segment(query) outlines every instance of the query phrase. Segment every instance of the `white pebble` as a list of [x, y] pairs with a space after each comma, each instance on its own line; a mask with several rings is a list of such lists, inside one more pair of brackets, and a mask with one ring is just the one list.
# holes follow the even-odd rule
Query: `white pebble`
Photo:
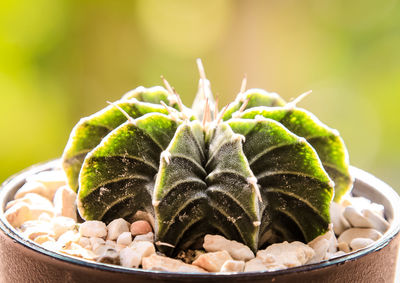
[[55, 243], [55, 239], [52, 237], [48, 235], [40, 235], [34, 238], [34, 242], [38, 244], [43, 244], [45, 242], [51, 241]]
[[153, 232], [149, 232], [149, 233], [141, 235], [139, 235], [135, 236], [134, 240], [132, 241], [145, 241], [154, 242], [154, 236]]
[[326, 254], [329, 253], [333, 253], [337, 251], [337, 241], [334, 233], [332, 229], [332, 226], [330, 226], [328, 231], [324, 234], [317, 237], [307, 244], [314, 250], [315, 254], [313, 257], [308, 263], [315, 263], [320, 261], [326, 258]]
[[91, 221], [87, 221], [81, 224], [79, 230], [80, 234], [83, 236], [88, 237], [94, 237], [103, 238], [107, 236], [107, 228], [104, 222], [93, 220]]
[[52, 203], [46, 198], [38, 194], [34, 193], [27, 193], [22, 197], [18, 199], [11, 201], [7, 203], [6, 208], [7, 209], [11, 208], [14, 205], [18, 203], [25, 203], [29, 205], [31, 207], [35, 206], [40, 208], [43, 209], [52, 211], [54, 208]]
[[192, 264], [200, 267], [210, 272], [219, 272], [224, 263], [228, 260], [232, 260], [232, 258], [228, 252], [224, 250], [223, 251], [211, 252], [203, 254], [200, 255]]
[[138, 242], [132, 242], [132, 244], [128, 247], [126, 247], [120, 251], [120, 260], [122, 265], [126, 267], [133, 267], [135, 268], [140, 267], [138, 266], [142, 264], [142, 259], [146, 257], [148, 257], [155, 253], [155, 248], [153, 244], [149, 242], [145, 241], [142, 241]]
[[341, 252], [342, 251], [346, 253], [349, 253], [350, 252], [350, 248], [348, 243], [344, 242], [340, 242], [339, 244], [338, 242], [338, 248]]
[[55, 234], [56, 239], [57, 238], [61, 235], [67, 231], [72, 230], [75, 228], [76, 224], [75, 220], [71, 218], [62, 216], [57, 216], [59, 217], [55, 217], [52, 222], [52, 227]]
[[105, 244], [111, 247], [115, 248], [116, 244], [117, 246], [116, 241], [111, 240], [107, 240], [106, 239]]
[[351, 241], [356, 238], [370, 238], [370, 239], [375, 241], [379, 239], [382, 235], [380, 232], [374, 229], [370, 228], [350, 228], [342, 233], [338, 238], [338, 242], [346, 242], [349, 246], [351, 242]]
[[86, 237], [80, 237], [79, 242], [78, 240], [78, 244], [82, 247], [87, 249], [91, 249], [91, 246], [90, 239]]
[[89, 240], [93, 251], [97, 250], [99, 247], [105, 245], [105, 243], [104, 239], [96, 237], [91, 237]]
[[7, 220], [10, 224], [11, 225], [16, 228], [20, 227], [23, 223], [29, 220], [30, 220], [30, 210], [27, 204], [25, 203], [19, 203], [15, 205], [14, 205], [5, 212], [4, 215]]
[[61, 249], [60, 248], [60, 252], [66, 254], [77, 257], [84, 258], [82, 259], [94, 260], [95, 255], [90, 251], [81, 247], [81, 246], [73, 242], [67, 246]]
[[70, 230], [66, 232], [59, 237], [57, 241], [57, 244], [61, 247], [67, 248], [68, 247], [72, 244], [70, 243], [75, 243], [79, 242], [80, 237], [79, 233], [75, 232]]
[[313, 242], [312, 245], [308, 244], [311, 248], [312, 247], [315, 253], [315, 255], [307, 262], [310, 264], [319, 262], [323, 260], [328, 252], [329, 246], [329, 241], [326, 239], [322, 238], [317, 241]]
[[66, 185], [66, 178], [65, 173], [61, 170], [53, 170], [51, 171], [44, 171], [34, 175], [30, 176], [27, 178], [27, 182], [33, 182], [31, 181], [42, 183], [46, 188], [46, 196], [49, 200], [53, 200], [54, 195], [57, 189], [61, 187], [62, 186]]
[[53, 221], [53, 218], [48, 215], [50, 214], [46, 213], [43, 213], [39, 215], [38, 220], [40, 221], [47, 222], [49, 223]]
[[119, 245], [123, 245], [127, 246], [131, 244], [132, 242], [132, 236], [130, 232], [124, 232], [122, 233], [121, 233], [117, 239], [117, 244]]
[[354, 207], [360, 211], [371, 204], [371, 202], [369, 199], [362, 197], [354, 197], [348, 196], [348, 197], [344, 199], [343, 204], [344, 202], [345, 206], [349, 206], [350, 205]]
[[302, 265], [308, 262], [315, 254], [314, 250], [305, 244], [300, 242], [296, 241], [289, 243], [286, 241], [282, 243], [273, 244], [268, 247], [264, 250], [258, 250], [256, 257], [266, 261], [267, 257], [271, 259], [271, 254], [275, 259], [275, 265], [283, 265], [287, 267], [293, 267]]
[[39, 225], [37, 226], [29, 227], [22, 232], [23, 236], [31, 240], [34, 240], [36, 237], [41, 236], [48, 235], [46, 236], [54, 237], [54, 233], [49, 225]]
[[173, 272], [196, 273], [205, 273], [205, 270], [194, 265], [187, 264], [179, 260], [153, 254], [150, 256], [142, 259], [142, 263], [143, 269], [148, 270], [166, 271]]
[[376, 213], [383, 218], [384, 218], [384, 206], [380, 204], [375, 203], [371, 203], [369, 207], [367, 208], [369, 209]]
[[138, 268], [140, 264], [142, 259], [140, 255], [134, 251], [135, 250], [129, 247], [126, 247], [120, 251], [120, 260], [121, 266], [127, 267], [130, 268]]
[[244, 271], [247, 272], [251, 272], [266, 271], [268, 270], [266, 266], [260, 258], [255, 258], [246, 262], [245, 265]]
[[381, 215], [370, 209], [364, 209], [363, 212], [364, 217], [368, 220], [370, 224], [370, 228], [373, 228], [383, 233], [387, 231], [390, 225], [389, 224]]
[[63, 186], [56, 190], [53, 201], [55, 209], [55, 212], [57, 216], [63, 216], [71, 218], [75, 220], [76, 221], [77, 220], [76, 207], [76, 196], [77, 196], [75, 192], [67, 186]]
[[371, 224], [370, 223], [355, 207], [351, 206], [347, 206], [345, 209], [343, 214], [348, 221], [351, 225], [351, 226], [359, 228], [371, 228]]
[[228, 252], [233, 259], [247, 261], [254, 258], [254, 254], [249, 247], [243, 244], [236, 241], [226, 239], [222, 236], [218, 235], [213, 235], [207, 234], [204, 238], [203, 248], [208, 252], [224, 251], [223, 250]]
[[41, 183], [39, 182], [32, 181], [30, 182], [26, 182], [16, 193], [14, 197], [15, 199], [19, 199], [25, 196], [26, 194], [31, 193], [35, 193], [47, 198], [48, 198], [48, 195], [46, 187]]
[[331, 221], [333, 225], [333, 229], [336, 235], [340, 235], [341, 233], [351, 227], [347, 220], [343, 217], [344, 206], [340, 204], [335, 202], [331, 202], [330, 209], [330, 213]]
[[231, 260], [227, 260], [222, 266], [220, 270], [220, 272], [243, 272], [245, 266], [245, 262], [243, 261]]
[[129, 232], [129, 223], [121, 217], [110, 222], [107, 226], [108, 233], [107, 238], [109, 240], [116, 240], [121, 233], [125, 232]]
[[366, 247], [375, 242], [374, 241], [374, 240], [367, 238], [355, 238], [351, 241], [350, 246], [354, 252], [355, 251]]
[[143, 259], [143, 257], [147, 257], [155, 253], [155, 248], [153, 243], [146, 241], [138, 241], [136, 242], [132, 242], [131, 245], [128, 246], [133, 249], [134, 249], [136, 253], [138, 253]]

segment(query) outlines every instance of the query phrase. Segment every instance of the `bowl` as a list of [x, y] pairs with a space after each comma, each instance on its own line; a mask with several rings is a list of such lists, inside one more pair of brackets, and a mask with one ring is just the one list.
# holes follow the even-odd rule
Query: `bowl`
[[355, 167], [350, 168], [355, 180], [353, 191], [353, 196], [363, 196], [385, 207], [385, 215], [391, 225], [387, 232], [376, 242], [364, 249], [330, 260], [288, 269], [270, 272], [226, 273], [209, 273], [205, 274], [183, 273], [177, 273], [127, 268], [108, 264], [96, 263], [71, 257], [48, 250], [33, 242], [23, 238], [7, 221], [4, 216], [5, 204], [12, 199], [15, 193], [25, 182], [30, 175], [60, 167], [60, 159], [32, 166], [11, 177], [0, 186], [0, 282], [114, 282], [259, 282], [390, 282], [394, 282], [396, 275], [396, 262], [399, 250], [400, 236], [400, 199], [397, 193], [389, 186], [372, 175]]

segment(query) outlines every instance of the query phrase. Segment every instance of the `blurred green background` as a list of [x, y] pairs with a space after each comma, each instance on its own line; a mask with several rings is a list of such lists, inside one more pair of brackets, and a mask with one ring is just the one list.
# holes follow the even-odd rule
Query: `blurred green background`
[[161, 84], [160, 75], [164, 75], [182, 96], [184, 103], [190, 106], [197, 88], [198, 78], [195, 59], [201, 56], [214, 92], [224, 105], [237, 95], [244, 72], [248, 77], [248, 87], [258, 87], [277, 92], [289, 100], [310, 89], [314, 92], [298, 105], [315, 113], [322, 121], [340, 131], [348, 147], [352, 164], [373, 173], [399, 190], [400, 186], [400, 114], [400, 0], [302, 0], [265, 1], [191, 0], [104, 1], [2, 0], [0, 4], [0, 181], [29, 165], [60, 156], [73, 126], [82, 117], [91, 114], [105, 106], [107, 100], [116, 100], [127, 91], [140, 85], [149, 86]]

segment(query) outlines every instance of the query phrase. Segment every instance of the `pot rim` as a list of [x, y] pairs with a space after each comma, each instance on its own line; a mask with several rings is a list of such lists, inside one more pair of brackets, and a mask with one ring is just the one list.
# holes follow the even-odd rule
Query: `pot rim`
[[247, 278], [264, 276], [278, 276], [284, 274], [303, 272], [324, 268], [333, 265], [343, 264], [348, 261], [352, 261], [358, 258], [379, 250], [386, 246], [400, 231], [400, 210], [395, 209], [400, 206], [400, 197], [391, 187], [371, 174], [352, 166], [350, 168], [352, 174], [358, 182], [362, 182], [380, 192], [387, 200], [393, 209], [393, 218], [388, 229], [379, 240], [366, 248], [335, 258], [317, 263], [304, 265], [287, 269], [274, 271], [244, 272], [220, 273], [185, 273], [145, 270], [137, 268], [130, 268], [114, 265], [94, 262], [69, 256], [46, 249], [40, 245], [22, 237], [15, 228], [10, 225], [4, 216], [4, 209], [8, 192], [16, 186], [21, 186], [25, 181], [28, 176], [43, 171], [47, 171], [56, 168], [60, 168], [60, 159], [53, 160], [33, 165], [13, 175], [3, 182], [0, 187], [0, 230], [15, 242], [31, 250], [58, 260], [62, 262], [77, 265], [88, 268], [112, 272], [119, 272], [142, 276], [156, 276], [159, 278], [208, 278], [212, 275], [222, 278], [228, 278], [237, 279], [245, 277]]

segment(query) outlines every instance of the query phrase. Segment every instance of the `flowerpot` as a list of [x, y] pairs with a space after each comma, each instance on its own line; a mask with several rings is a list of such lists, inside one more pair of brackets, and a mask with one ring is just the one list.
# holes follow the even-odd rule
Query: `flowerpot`
[[366, 197], [372, 201], [381, 204], [385, 207], [385, 214], [391, 225], [387, 232], [376, 242], [364, 249], [330, 260], [284, 270], [269, 272], [259, 272], [224, 274], [203, 274], [175, 273], [124, 268], [124, 267], [82, 260], [50, 251], [22, 237], [7, 221], [4, 216], [5, 204], [12, 199], [16, 191], [24, 184], [27, 177], [42, 171], [51, 170], [59, 167], [59, 160], [49, 162], [33, 166], [13, 176], [3, 183], [0, 190], [0, 282], [143, 282], [244, 282], [386, 282], [394, 282], [396, 275], [396, 261], [399, 249], [400, 235], [400, 198], [394, 190], [384, 183], [373, 176], [357, 168], [351, 168], [355, 181], [353, 195]]

